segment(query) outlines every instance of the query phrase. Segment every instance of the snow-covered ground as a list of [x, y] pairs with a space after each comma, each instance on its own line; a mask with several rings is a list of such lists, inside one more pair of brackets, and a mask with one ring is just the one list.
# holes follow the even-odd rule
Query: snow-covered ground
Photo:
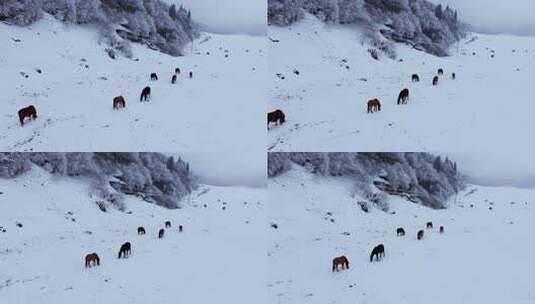
[[[328, 178], [311, 175], [300, 168], [269, 180], [267, 201], [269, 221], [278, 225], [278, 229], [271, 229], [268, 268], [268, 284], [270, 303], [412, 303], [533, 303], [535, 299], [535, 283], [533, 276], [535, 249], [532, 241], [535, 237], [535, 190], [496, 187], [468, 186], [466, 190], [450, 201], [447, 210], [434, 210], [407, 202], [398, 197], [390, 197], [391, 208], [388, 213], [375, 209], [365, 214], [357, 204], [358, 197], [351, 198], [351, 181], [338, 178]], [[341, 255], [349, 257], [350, 270], [331, 273], [332, 258]], [[371, 248], [381, 243], [385, 244], [386, 256], [381, 262], [369, 263]], [[419, 229], [425, 230], [424, 241], [416, 241], [416, 234]], [[407, 234], [403, 237], [396, 237], [395, 229], [402, 226]], [[434, 229], [427, 230], [423, 227], [427, 221], [433, 221]], [[438, 229], [442, 224], [445, 234], [439, 234]]]
[[[383, 57], [379, 62], [372, 59], [357, 29], [346, 26], [325, 25], [310, 16], [290, 27], [269, 27], [268, 36], [277, 42], [270, 41], [268, 46], [270, 83], [268, 110], [281, 109], [286, 113], [287, 123], [282, 126], [272, 126], [268, 136], [268, 150], [275, 151], [447, 151], [463, 152], [476, 150], [482, 152], [488, 149], [501, 149], [526, 144], [526, 139], [535, 127], [532, 87], [535, 68], [535, 38], [500, 35], [469, 34], [468, 38], [452, 48], [450, 57], [440, 58], [397, 44], [398, 61]], [[382, 103], [382, 112], [371, 115], [366, 113], [366, 102], [377, 97]], [[397, 96], [403, 88], [409, 88], [411, 95], [408, 105], [396, 106]], [[436, 88], [432, 86], [432, 79], [439, 67], [446, 71]], [[421, 83], [411, 83], [412, 73], [420, 74]], [[457, 75], [456, 81], [450, 78], [453, 72]], [[495, 50], [495, 58], [491, 58], [491, 50]], [[278, 73], [286, 78], [281, 80]], [[469, 42], [475, 36], [477, 40]], [[298, 69], [299, 75], [293, 74]]]
[[[187, 48], [183, 57], [172, 57], [133, 43], [134, 60], [119, 56], [116, 60], [111, 60], [105, 52], [106, 44], [99, 43], [96, 30], [64, 25], [47, 16], [36, 24], [29, 27], [16, 27], [0, 23], [0, 92], [0, 151], [157, 151], [164, 152], [187, 151], [208, 151], [220, 149], [237, 153], [264, 153], [265, 149], [265, 128], [266, 81], [267, 59], [265, 38], [243, 35], [224, 35], [204, 33]], [[32, 104], [37, 107], [38, 119], [20, 127], [17, 110]], [[113, 111], [112, 98], [122, 94], [126, 100], [126, 109]], [[146, 86], [152, 87], [152, 100], [147, 103], [139, 103], [141, 90]], [[177, 66], [183, 71], [175, 85], [171, 85], [171, 77]], [[159, 81], [153, 82], [149, 78], [151, 72], [158, 73]], [[193, 80], [187, 77], [188, 71], [193, 71]]]
[[[183, 202], [184, 208], [177, 210], [169, 210], [143, 202], [133, 197], [126, 198], [127, 213], [111, 210], [103, 214], [88, 195], [87, 183], [72, 179], [53, 177], [36, 167], [26, 175], [10, 180], [0, 179], [0, 225], [8, 231], [0, 234], [0, 303], [265, 303], [267, 293], [265, 286], [266, 261], [265, 254], [266, 226], [264, 206], [265, 190], [232, 187], [203, 186]], [[101, 266], [84, 269], [84, 256], [94, 251], [101, 257]], [[128, 240], [132, 245], [132, 256], [127, 259], [116, 259], [120, 246]], [[166, 230], [164, 239], [157, 239], [157, 233], [167, 220], [172, 221], [173, 227]], [[137, 236], [137, 226], [144, 226], [147, 232], [144, 236]], [[178, 232], [178, 225], [183, 225], [183, 232]], [[17, 222], [23, 224], [21, 228], [16, 227]]]

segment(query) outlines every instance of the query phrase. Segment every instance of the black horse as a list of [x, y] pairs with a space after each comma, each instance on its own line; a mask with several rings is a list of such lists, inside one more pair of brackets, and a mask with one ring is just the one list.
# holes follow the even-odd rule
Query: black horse
[[190, 79], [193, 78], [193, 73], [191, 70], [189, 73], [189, 77]]
[[400, 92], [400, 93], [398, 97], [397, 104], [406, 104], [409, 97], [409, 90], [406, 88]]
[[160, 229], [158, 234], [158, 238], [160, 238], [160, 239], [164, 237], [165, 229], [161, 228], [163, 229]]
[[146, 233], [146, 232], [144, 228], [145, 227], [140, 227], [142, 226], [138, 227], [138, 235], [145, 235]]
[[120, 250], [118, 256], [119, 260], [122, 256], [122, 258], [128, 258], [131, 253], [131, 246], [130, 242], [125, 242], [120, 248]]
[[441, 68], [439, 69], [438, 70], [438, 75], [443, 75], [444, 73], [443, 69]]
[[380, 244], [373, 249], [370, 256], [370, 262], [374, 262], [373, 261], [374, 256], [376, 259], [376, 261], [378, 261], [383, 257], [385, 256], [385, 252], [384, 245], [382, 244]]
[[149, 101], [151, 97], [151, 88], [147, 86], [142, 91], [140, 98], [140, 102], [145, 101]]
[[417, 74], [413, 74], [412, 77], [412, 82], [419, 82], [420, 80], [419, 76]]
[[181, 72], [180, 68], [175, 68], [175, 74], [180, 74]]
[[177, 76], [175, 73], [172, 77], [171, 82], [173, 84], [175, 84], [177, 80]]
[[183, 226], [181, 225], [179, 225], [179, 232], [182, 232], [183, 230]]
[[427, 222], [426, 227], [426, 228], [431, 229], [429, 228], [433, 228], [433, 223], [431, 222]]
[[166, 228], [170, 228], [171, 226], [171, 221], [167, 221], [166, 220], [165, 225]]
[[400, 227], [399, 229], [398, 227], [396, 231], [397, 235], [398, 236], [404, 236], [405, 234], [405, 233], [404, 229]]
[[150, 77], [151, 81], [155, 81], [158, 80], [157, 74], [155, 73], [151, 73]]
[[439, 231], [440, 233], [444, 233], [444, 227], [442, 226], [440, 226]]
[[452, 79], [455, 80], [456, 78], [456, 73], [452, 73]]

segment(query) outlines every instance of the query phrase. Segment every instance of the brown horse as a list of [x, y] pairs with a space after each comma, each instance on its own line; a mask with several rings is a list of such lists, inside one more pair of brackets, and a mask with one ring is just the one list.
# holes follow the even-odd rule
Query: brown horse
[[400, 227], [401, 228], [397, 228], [396, 232], [397, 236], [404, 236], [405, 234], [405, 233], [404, 229]]
[[409, 97], [409, 90], [406, 88], [402, 90], [399, 95], [398, 98], [397, 104], [406, 104]]
[[37, 112], [34, 106], [32, 105], [29, 106], [24, 108], [23, 108], [18, 111], [18, 114], [21, 125], [22, 127], [24, 124], [24, 122], [25, 118], [36, 119], [37, 117]]
[[171, 226], [171, 221], [167, 221], [166, 220], [165, 225], [166, 228], [170, 228]]
[[413, 83], [414, 82], [419, 82], [420, 80], [419, 76], [417, 74], [413, 74], [411, 79]]
[[427, 222], [426, 224], [426, 228], [429, 229], [433, 228], [433, 223], [431, 222]]
[[118, 96], [113, 99], [113, 108], [116, 109], [125, 108], [126, 105], [125, 100], [123, 96]]
[[119, 260], [121, 257], [125, 258], [129, 257], [129, 256], [131, 252], [131, 246], [130, 242], [125, 242], [120, 248], [120, 250], [118, 256]]
[[150, 76], [151, 81], [155, 81], [158, 80], [157, 74], [155, 73], [151, 73]]
[[439, 231], [440, 233], [444, 233], [444, 227], [442, 226], [440, 226]]
[[92, 266], [93, 263], [93, 266], [98, 265], [100, 265], [100, 261], [99, 256], [95, 253], [90, 253], [92, 254], [87, 254], [85, 258], [85, 267], [87, 268]]
[[378, 244], [372, 251], [370, 257], [370, 262], [372, 262], [374, 257], [376, 258], [376, 261], [378, 261], [383, 257], [385, 256], [385, 252], [384, 245], [382, 244]]
[[376, 111], [381, 111], [381, 105], [379, 100], [378, 99], [374, 99], [369, 101], [368, 100], [367, 107], [367, 111], [368, 113], [372, 113]]
[[439, 69], [438, 70], [438, 75], [443, 75], [444, 73], [443, 69], [441, 68]]
[[342, 270], [347, 269], [349, 269], [349, 262], [347, 258], [348, 257], [342, 256], [338, 257], [335, 257], [332, 262], [332, 272], [339, 271], [338, 266], [341, 266]]
[[281, 125], [286, 122], [285, 115], [282, 110], [278, 109], [276, 110], [268, 113], [267, 116], [267, 124], [269, 129], [269, 123], [273, 123]]
[[151, 98], [151, 91], [150, 87], [146, 86], [142, 91], [140, 98], [140, 102], [145, 101], [149, 101]]
[[424, 236], [424, 232], [423, 230], [419, 230], [417, 234], [417, 240], [422, 240]]
[[175, 73], [172, 77], [171, 82], [173, 84], [175, 84], [177, 80], [177, 76]]
[[434, 76], [433, 80], [432, 84], [433, 82], [433, 86], [434, 86], [438, 85], [439, 77], [438, 76]]
[[164, 228], [160, 229], [158, 234], [158, 238], [160, 238], [160, 239], [164, 237], [165, 230], [163, 229]]
[[144, 228], [145, 227], [140, 227], [142, 226], [138, 227], [138, 235], [145, 235], [146, 233], [146, 232]]

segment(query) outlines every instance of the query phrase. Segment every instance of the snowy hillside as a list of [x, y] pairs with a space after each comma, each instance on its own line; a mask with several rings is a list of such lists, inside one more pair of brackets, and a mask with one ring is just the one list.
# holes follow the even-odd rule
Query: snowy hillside
[[[445, 210], [434, 210], [407, 202], [398, 197], [391, 197], [392, 207], [388, 214], [374, 208], [368, 213], [363, 212], [356, 203], [358, 199], [350, 196], [352, 184], [340, 178], [317, 177], [297, 168], [268, 182], [269, 221], [279, 226], [270, 232], [268, 283], [270, 303], [520, 303], [531, 303], [535, 298], [535, 283], [532, 278], [535, 250], [531, 243], [535, 236], [533, 221], [535, 214], [534, 190], [472, 186], [450, 201], [450, 207]], [[332, 258], [342, 255], [348, 256], [350, 269], [331, 273]], [[382, 261], [370, 263], [369, 258], [372, 247], [384, 243], [386, 256]], [[416, 232], [421, 229], [425, 230], [423, 241], [416, 241]], [[404, 227], [406, 236], [396, 237], [397, 227]], [[427, 221], [433, 221], [434, 229], [424, 229]], [[439, 233], [438, 226], [444, 226], [444, 234]]]
[[[5, 80], [0, 85], [2, 92], [0, 114], [0, 150], [5, 151], [206, 151], [218, 149], [236, 152], [263, 152], [264, 138], [256, 136], [265, 132], [263, 106], [266, 100], [265, 79], [267, 64], [264, 38], [241, 35], [221, 35], [204, 33], [185, 49], [186, 55], [182, 57], [172, 57], [133, 43], [133, 60], [119, 56], [113, 61], [104, 50], [109, 46], [99, 42], [98, 33], [89, 27], [67, 26], [49, 16], [28, 27], [16, 27], [0, 23], [0, 72]], [[17, 111], [29, 105], [35, 105], [39, 118], [20, 127]], [[121, 94], [126, 100], [126, 109], [113, 110], [112, 99]], [[139, 103], [140, 93], [145, 86], [151, 86], [152, 99], [146, 103]], [[182, 70], [175, 85], [170, 83], [176, 67]], [[154, 72], [159, 76], [159, 81], [150, 81], [149, 75]], [[187, 76], [192, 70], [193, 78]]]
[[[525, 144], [525, 137], [517, 136], [535, 127], [532, 116], [535, 106], [530, 98], [535, 66], [535, 38], [510, 36], [470, 34], [468, 38], [452, 48], [450, 57], [441, 58], [429, 55], [401, 44], [397, 44], [398, 61], [382, 56], [378, 62], [371, 57], [356, 27], [327, 25], [308, 15], [305, 19], [289, 27], [269, 26], [269, 68], [270, 86], [268, 111], [280, 108], [286, 115], [287, 123], [281, 126], [271, 126], [268, 137], [268, 149], [273, 151], [484, 151], [489, 148], [500, 149]], [[382, 102], [382, 112], [366, 114], [366, 102], [377, 97]], [[403, 88], [410, 89], [410, 99], [407, 105], [396, 105], [398, 95]], [[441, 67], [445, 72], [437, 87], [432, 87], [432, 79]], [[416, 72], [422, 81], [412, 84], [410, 76]], [[451, 79], [451, 73], [456, 73], [456, 80]]]
[[[263, 190], [243, 188], [203, 186], [187, 198], [183, 209], [171, 210], [155, 206], [129, 196], [126, 201], [127, 212], [123, 213], [113, 209], [103, 214], [88, 195], [87, 184], [81, 180], [53, 177], [37, 167], [17, 179], [0, 179], [0, 224], [7, 232], [0, 232], [0, 296], [2, 303], [162, 303], [265, 303], [265, 219]], [[84, 268], [84, 256], [95, 251], [101, 258], [100, 267]], [[120, 246], [127, 241], [132, 243], [132, 253], [129, 259], [116, 259]], [[167, 219], [174, 225], [165, 231], [165, 237], [158, 240], [157, 233]], [[147, 235], [137, 235], [137, 226], [144, 226]], [[179, 232], [178, 225], [183, 225], [183, 232]]]

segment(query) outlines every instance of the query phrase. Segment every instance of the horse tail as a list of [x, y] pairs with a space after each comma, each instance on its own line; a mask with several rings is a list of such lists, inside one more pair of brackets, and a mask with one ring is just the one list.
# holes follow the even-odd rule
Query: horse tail
[[370, 256], [370, 262], [373, 262], [373, 257], [374, 253], [372, 252]]
[[121, 257], [122, 249], [119, 251], [118, 258], [119, 260]]
[[397, 104], [399, 105], [400, 104], [402, 100], [402, 95], [404, 94], [400, 93], [398, 97], [398, 98]]

